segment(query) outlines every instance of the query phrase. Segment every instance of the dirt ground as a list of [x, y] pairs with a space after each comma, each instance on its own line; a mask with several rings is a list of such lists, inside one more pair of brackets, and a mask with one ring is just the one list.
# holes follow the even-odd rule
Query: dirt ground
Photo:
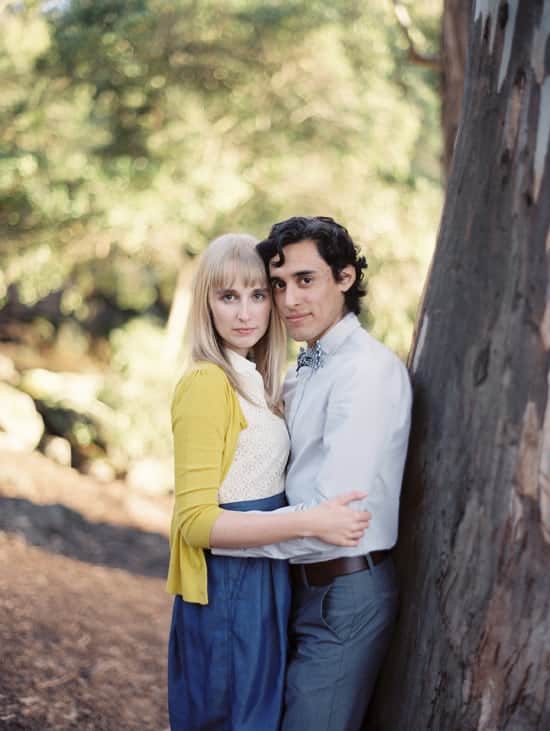
[[131, 494], [121, 483], [100, 484], [69, 469], [55, 465], [39, 454], [19, 454], [0, 451], [0, 729], [42, 731], [73, 729], [163, 731], [168, 728], [166, 708], [166, 647], [171, 600], [163, 588], [168, 556], [167, 531], [172, 503], [169, 497], [153, 498]]

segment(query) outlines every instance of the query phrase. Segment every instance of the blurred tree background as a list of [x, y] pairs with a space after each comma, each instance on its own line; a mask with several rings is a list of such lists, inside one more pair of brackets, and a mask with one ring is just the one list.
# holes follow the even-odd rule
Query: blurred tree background
[[[417, 306], [433, 249], [443, 195], [439, 73], [428, 64], [411, 64], [407, 36], [397, 21], [391, 0], [334, 0], [224, 0], [59, 0], [48, 2], [0, 2], [0, 352], [0, 444], [37, 446], [53, 457], [106, 479], [121, 475], [144, 489], [165, 489], [170, 482], [171, 441], [168, 418], [171, 389], [180, 372], [182, 329], [194, 259], [212, 237], [228, 231], [246, 231], [263, 238], [272, 222], [293, 215], [331, 215], [346, 225], [369, 260], [369, 328], [404, 358], [408, 350]], [[419, 54], [439, 52], [442, 7], [437, 0], [408, 2], [413, 23], [408, 32]]]

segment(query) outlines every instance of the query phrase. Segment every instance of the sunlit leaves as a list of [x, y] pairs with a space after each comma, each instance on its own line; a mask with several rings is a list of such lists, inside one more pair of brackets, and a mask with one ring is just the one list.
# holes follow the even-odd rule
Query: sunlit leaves
[[[247, 230], [261, 237], [273, 221], [295, 213], [332, 215], [342, 220], [366, 250], [370, 263], [371, 308], [375, 332], [405, 353], [412, 325], [412, 318], [433, 244], [441, 196], [439, 177], [439, 117], [436, 80], [432, 73], [410, 67], [388, 2], [359, 3], [355, 0], [262, 2], [255, 0], [177, 0], [74, 0], [49, 6], [47, 15], [28, 2], [9, 15], [10, 41], [0, 40], [1, 127], [0, 134], [0, 229], [8, 243], [0, 255], [5, 284], [17, 282], [26, 301], [43, 295], [48, 286], [84, 287], [84, 269], [97, 273], [92, 285], [86, 284], [75, 312], [83, 312], [91, 288], [99, 288], [126, 309], [147, 309], [156, 296], [167, 309], [180, 260], [199, 252], [209, 239], [225, 230]], [[418, 0], [413, 11], [427, 44], [433, 41], [439, 13], [430, 0]], [[34, 260], [44, 246], [51, 252], [42, 282], [36, 281]]]

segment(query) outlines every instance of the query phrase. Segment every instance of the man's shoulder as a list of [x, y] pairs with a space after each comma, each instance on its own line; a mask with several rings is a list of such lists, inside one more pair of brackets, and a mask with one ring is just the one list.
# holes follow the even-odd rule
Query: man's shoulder
[[401, 371], [406, 371], [406, 367], [398, 355], [382, 342], [376, 338], [363, 327], [356, 329], [343, 345], [339, 354], [344, 362], [349, 362], [353, 365], [358, 365], [364, 368], [372, 369], [376, 370], [380, 368], [385, 369], [389, 367]]
[[404, 362], [391, 349], [368, 332], [363, 328], [358, 328], [347, 342], [341, 353], [342, 357], [335, 370], [338, 383], [345, 383], [349, 389], [356, 389], [356, 393], [370, 392], [374, 389], [384, 393], [389, 399], [407, 404], [411, 398], [411, 385], [408, 370]]

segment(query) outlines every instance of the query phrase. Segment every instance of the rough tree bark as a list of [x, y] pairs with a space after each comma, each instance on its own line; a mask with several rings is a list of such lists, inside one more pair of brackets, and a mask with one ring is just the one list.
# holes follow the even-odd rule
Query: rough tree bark
[[448, 180], [455, 140], [461, 114], [465, 73], [469, 16], [469, 4], [463, 0], [444, 0], [441, 35], [441, 91], [443, 143], [443, 165], [445, 180]]
[[550, 130], [550, 0], [473, 0], [464, 105], [437, 246], [410, 359], [415, 395], [412, 439], [403, 492], [400, 538], [396, 554], [402, 589], [402, 609], [394, 639], [365, 727], [372, 731], [550, 730], [550, 277], [550, 177], [547, 153]]
[[444, 0], [441, 27], [441, 49], [439, 54], [428, 56], [419, 52], [415, 45], [411, 30], [412, 22], [406, 6], [399, 0], [392, 1], [396, 21], [406, 41], [408, 48], [408, 61], [413, 64], [439, 71], [441, 98], [441, 118], [443, 137], [442, 165], [445, 182], [448, 178], [462, 107], [469, 18], [469, 2], [462, 0]]

